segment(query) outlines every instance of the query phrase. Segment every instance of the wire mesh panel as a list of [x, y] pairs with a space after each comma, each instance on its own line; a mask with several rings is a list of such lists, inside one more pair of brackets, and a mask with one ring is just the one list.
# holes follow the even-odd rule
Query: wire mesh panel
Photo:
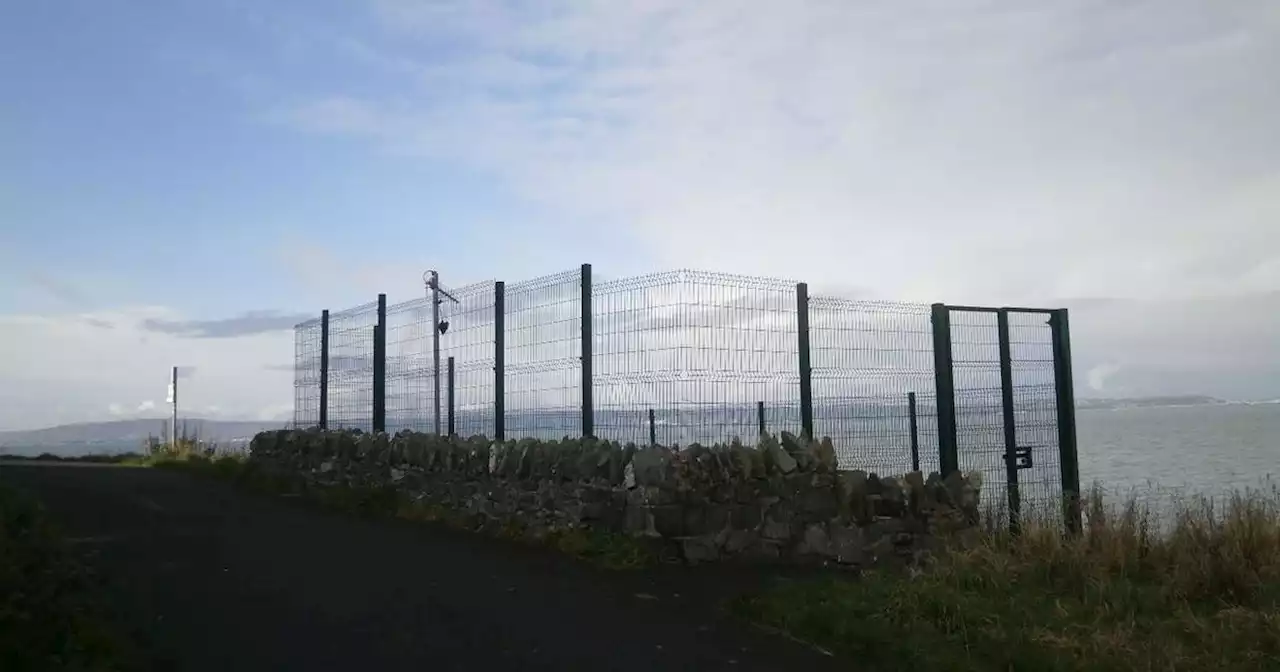
[[[934, 376], [930, 306], [921, 304], [863, 301], [817, 296], [809, 298], [809, 314], [815, 435], [832, 437], [841, 468], [862, 469], [884, 474], [902, 474], [912, 469], [912, 430], [909, 393], [916, 393], [916, 442], [922, 470], [937, 470], [936, 407], [930, 406], [931, 415], [922, 412], [924, 402], [933, 403]], [[921, 433], [932, 435], [933, 443], [925, 444]]]
[[357, 428], [369, 432], [372, 426], [373, 386], [373, 355], [374, 329], [377, 323], [377, 302], [372, 302], [330, 315], [329, 400], [329, 427], [334, 428]]
[[393, 433], [405, 429], [430, 432], [433, 428], [433, 365], [431, 343], [431, 318], [430, 301], [424, 297], [392, 305], [387, 308], [386, 400], [386, 432]]
[[[951, 332], [956, 395], [957, 449], [961, 471], [981, 471], [984, 477], [983, 502], [998, 517], [1007, 516], [1009, 485], [1004, 427], [1004, 407], [1001, 384], [998, 313], [987, 311], [951, 310]], [[1009, 322], [1014, 420], [1017, 449], [1026, 458], [1017, 460], [1019, 467], [1015, 471], [1023, 516], [1030, 514], [1051, 518], [1061, 516], [1061, 488], [1051, 336], [1045, 313], [1010, 313]]]
[[[447, 362], [451, 355], [455, 361], [454, 397], [455, 433], [465, 436], [480, 434], [492, 436], [493, 430], [494, 302], [494, 283], [490, 281], [448, 291], [458, 302], [442, 296], [439, 311], [440, 324], [447, 325], [439, 337], [440, 355], [439, 369], [441, 432], [447, 432], [448, 397]], [[435, 389], [436, 371], [432, 348], [433, 330], [430, 298], [424, 297], [388, 307], [387, 400], [387, 431], [393, 433], [401, 429], [428, 432], [435, 431]]]
[[505, 293], [505, 426], [507, 439], [532, 438], [548, 439], [580, 435], [582, 428], [581, 270], [574, 270], [506, 286]]
[[320, 391], [321, 346], [322, 323], [318, 318], [295, 325], [294, 405], [293, 426], [305, 428], [315, 426], [319, 423]]
[[1014, 403], [1017, 446], [1030, 450], [1031, 467], [1019, 471], [1019, 483], [1024, 515], [1033, 515], [1039, 519], [1061, 520], [1063, 491], [1058, 429], [1052, 332], [1048, 313], [1010, 313], [1009, 320], [1011, 365], [1014, 385]]
[[[486, 281], [450, 291], [458, 302], [444, 300], [441, 306], [441, 319], [448, 327], [440, 336], [442, 396], [441, 409], [447, 415], [444, 369], [449, 356], [454, 358], [454, 387], [455, 433], [462, 436], [482, 435], [492, 437], [494, 430], [495, 302], [494, 281]], [[442, 418], [442, 428], [447, 420]]]
[[751, 444], [759, 432], [758, 403], [764, 401], [768, 431], [799, 431], [798, 354], [795, 282], [694, 271], [674, 271], [602, 283], [593, 290], [593, 367], [596, 413], [596, 434], [605, 439], [646, 443], [652, 438], [662, 445], [722, 442], [738, 437]]

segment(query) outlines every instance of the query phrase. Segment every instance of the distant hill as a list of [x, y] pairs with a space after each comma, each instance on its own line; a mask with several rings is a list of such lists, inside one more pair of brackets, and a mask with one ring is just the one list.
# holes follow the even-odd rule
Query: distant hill
[[[168, 433], [168, 420], [157, 418], [71, 424], [36, 430], [0, 432], [0, 448], [49, 448], [135, 445], [139, 447], [149, 437]], [[196, 435], [201, 440], [222, 443], [248, 441], [258, 432], [270, 429], [279, 429], [285, 426], [285, 422], [227, 421], [200, 419], [179, 419], [179, 434], [185, 424], [187, 433]]]
[[1077, 399], [1076, 404], [1079, 409], [1106, 409], [1152, 407], [1165, 407], [1215, 405], [1229, 403], [1223, 400], [1212, 397], [1200, 395], [1180, 395], [1175, 396], [1140, 397], [1134, 398], [1087, 398]]

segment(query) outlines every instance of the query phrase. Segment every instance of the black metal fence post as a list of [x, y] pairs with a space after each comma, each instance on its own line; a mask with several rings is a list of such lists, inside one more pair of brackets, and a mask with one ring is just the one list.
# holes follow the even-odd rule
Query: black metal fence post
[[593, 338], [592, 321], [592, 277], [590, 264], [582, 264], [581, 269], [581, 371], [582, 437], [590, 437], [594, 435], [593, 381], [592, 370], [592, 342]]
[[940, 473], [945, 476], [959, 469], [952, 345], [950, 323], [950, 308], [944, 304], [936, 303], [931, 306], [932, 339], [935, 379]]
[[1016, 535], [1020, 533], [1020, 508], [1021, 500], [1018, 482], [1017, 434], [1014, 401], [1014, 383], [1012, 373], [1012, 361], [1008, 310], [1001, 309], [997, 313], [997, 323], [1001, 388], [1003, 431], [1006, 473], [1006, 488], [1008, 505], [1009, 527], [1011, 534]]
[[908, 392], [908, 401], [909, 423], [912, 472], [920, 471], [917, 410], [916, 392]]
[[453, 356], [448, 356], [447, 361], [447, 435], [452, 437], [455, 433], [455, 361]]
[[1051, 312], [1049, 322], [1051, 327], [1055, 380], [1055, 393], [1061, 477], [1063, 487], [1065, 519], [1069, 533], [1079, 534], [1083, 528], [1080, 501], [1080, 484], [1071, 352], [1070, 346], [1068, 310], [1060, 309]]
[[494, 440], [500, 442], [505, 440], [505, 340], [504, 336], [505, 326], [505, 283], [497, 280], [494, 285], [494, 341], [495, 345], [494, 358]]
[[765, 409], [765, 405], [764, 401], [757, 401], [758, 438], [764, 435], [766, 431]]
[[329, 367], [329, 312], [326, 308], [322, 311], [321, 322], [321, 342], [319, 386], [319, 398], [318, 425], [321, 430], [326, 430], [328, 426], [328, 389]]
[[811, 358], [809, 334], [809, 305], [808, 288], [806, 283], [798, 283], [796, 287], [797, 301], [797, 321], [800, 387], [800, 406], [802, 430], [803, 434], [810, 439], [814, 439], [812, 392], [812, 379]]
[[651, 407], [648, 411], [649, 436], [650, 442], [650, 446], [657, 446], [656, 435], [656, 430], [655, 411]]
[[372, 432], [384, 432], [386, 428], [385, 405], [386, 377], [386, 295], [379, 293], [377, 303], [377, 322], [374, 328], [373, 365], [373, 378], [372, 401], [373, 408], [372, 427]]

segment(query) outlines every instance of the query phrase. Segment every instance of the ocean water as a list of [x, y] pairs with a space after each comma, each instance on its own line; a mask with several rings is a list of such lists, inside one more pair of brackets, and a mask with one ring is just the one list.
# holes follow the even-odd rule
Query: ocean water
[[1107, 492], [1136, 494], [1161, 499], [1183, 493], [1218, 495], [1245, 488], [1273, 488], [1280, 477], [1280, 403], [1260, 403], [1170, 407], [1133, 408], [1077, 411], [1078, 445], [1082, 486], [1098, 481]]

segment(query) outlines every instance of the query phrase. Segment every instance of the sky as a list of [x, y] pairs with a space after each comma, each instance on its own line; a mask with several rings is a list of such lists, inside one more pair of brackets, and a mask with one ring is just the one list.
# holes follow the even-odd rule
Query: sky
[[44, 1], [6, 4], [0, 17], [0, 430], [162, 414], [169, 367], [181, 366], [184, 409], [203, 417], [276, 420], [291, 417], [295, 322], [387, 295], [392, 303], [422, 296], [422, 271], [437, 267], [447, 287], [494, 278], [512, 282], [590, 263], [601, 278], [685, 268], [802, 279], [816, 292], [861, 299], [1070, 307], [1079, 396], [1203, 394], [1252, 399], [1280, 398], [1280, 64], [1280, 6], [1269, 0], [1080, 1], [1014, 0], [708, 2], [315, 0]]

